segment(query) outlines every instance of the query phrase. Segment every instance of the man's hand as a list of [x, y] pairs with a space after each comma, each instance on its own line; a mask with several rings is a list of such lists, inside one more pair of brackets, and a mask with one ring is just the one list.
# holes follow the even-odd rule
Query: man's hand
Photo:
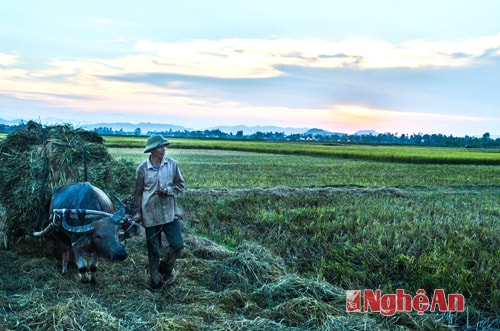
[[136, 213], [131, 219], [133, 221], [137, 223], [141, 223], [142, 222], [142, 218], [140, 213]]
[[167, 195], [174, 195], [174, 188], [172, 186], [168, 185], [167, 188]]

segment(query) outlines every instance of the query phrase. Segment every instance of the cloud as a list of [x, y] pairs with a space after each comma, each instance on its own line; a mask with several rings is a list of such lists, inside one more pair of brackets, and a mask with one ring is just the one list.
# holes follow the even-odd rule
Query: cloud
[[[100, 76], [118, 76], [143, 74], [170, 74], [228, 79], [251, 79], [277, 77], [287, 75], [279, 67], [291, 67], [324, 69], [347, 68], [361, 70], [374, 69], [448, 67], [463, 67], [482, 63], [484, 55], [497, 56], [500, 49], [500, 35], [478, 38], [460, 42], [430, 41], [416, 40], [398, 44], [377, 41], [349, 40], [337, 43], [321, 40], [263, 39], [243, 39], [197, 40], [175, 43], [163, 43], [141, 40], [135, 44], [135, 52], [125, 56], [108, 59], [91, 59], [57, 60], [50, 62], [47, 68], [34, 74], [40, 77], [83, 72], [89, 75]], [[0, 53], [0, 63], [11, 65], [15, 63], [16, 57]], [[126, 40], [120, 38], [101, 42], [122, 42]], [[106, 23], [107, 19], [94, 19]]]
[[[497, 118], [459, 116], [397, 111], [392, 110], [396, 97], [391, 97], [392, 85], [382, 86], [359, 74], [363, 72], [384, 73], [399, 71], [402, 67], [407, 74], [421, 68], [445, 68], [449, 70], [483, 64], [492, 56], [497, 56], [500, 48], [500, 35], [457, 42], [415, 40], [398, 44], [376, 41], [350, 40], [337, 43], [323, 40], [251, 39], [195, 40], [176, 43], [161, 43], [144, 40], [136, 42], [133, 54], [114, 58], [56, 59], [51, 61], [41, 70], [20, 70], [18, 57], [0, 53], [0, 93], [24, 100], [34, 100], [62, 109], [74, 109], [99, 114], [108, 111], [130, 114], [140, 112], [141, 116], [179, 118], [180, 114], [193, 121], [202, 121], [204, 125], [218, 125], [223, 118], [225, 124], [260, 124], [315, 127], [323, 123], [333, 130], [350, 131], [364, 127], [382, 131], [392, 131], [396, 127], [409, 127], [418, 132], [446, 121], [455, 123], [480, 122], [487, 126], [498, 122]], [[236, 89], [230, 94], [231, 88], [223, 86], [226, 80], [232, 84], [256, 82], [258, 87]], [[273, 93], [266, 94], [267, 86], [275, 88], [274, 83], [280, 88], [273, 90], [275, 100], [266, 102], [251, 101], [257, 97], [272, 99]], [[405, 75], [405, 82], [411, 82], [413, 88], [426, 86], [427, 82], [417, 85]], [[384, 98], [392, 98], [393, 106], [385, 106], [391, 102], [379, 102]], [[397, 109], [410, 110], [402, 104], [397, 104]], [[202, 84], [196, 78], [212, 79]], [[161, 77], [153, 85], [150, 81], [153, 77]], [[370, 96], [380, 104], [366, 100]], [[238, 99], [238, 94], [248, 94]], [[100, 24], [111, 23], [104, 20]], [[338, 103], [331, 105], [332, 100]]]
[[[424, 112], [398, 111], [376, 108], [364, 107], [357, 105], [347, 105], [332, 106], [329, 110], [329, 114], [326, 117], [330, 126], [336, 125], [339, 129], [353, 132], [362, 128], [368, 128], [380, 132], [394, 132], [395, 128], [401, 133], [445, 133], [447, 127], [453, 127], [457, 130], [470, 133], [471, 126], [474, 122], [474, 127], [481, 127], [486, 128], [495, 124], [494, 123], [500, 124], [500, 118], [488, 116], [473, 116], [449, 114], [444, 114]], [[477, 135], [481, 132], [475, 132]]]
[[3, 53], [0, 52], [0, 66], [10, 66], [16, 64], [18, 61], [17, 56], [7, 54]]
[[337, 43], [322, 40], [262, 39], [225, 39], [213, 41], [197, 40], [181, 43], [160, 43], [144, 40], [137, 42], [135, 49], [144, 60], [149, 59], [149, 64], [146, 60], [143, 68], [148, 71], [227, 78], [255, 78], [276, 77], [284, 74], [276, 68], [283, 65], [316, 68], [338, 68], [377, 69], [403, 68], [454, 67], [470, 66], [478, 63], [481, 56], [493, 49], [500, 50], [500, 35], [484, 37], [457, 42], [415, 40], [399, 44], [393, 44], [381, 41], [349, 40]]
[[356, 118], [368, 121], [374, 121], [372, 120], [391, 118], [405, 120], [434, 120], [457, 121], [482, 121], [495, 120], [491, 118], [476, 116], [457, 115], [449, 114], [430, 113], [422, 112], [413, 112], [397, 111], [365, 107], [361, 107], [358, 105], [343, 105], [341, 106], [336, 106], [332, 108], [341, 116], [346, 116], [352, 118]]
[[[53, 73], [73, 71], [78, 72], [86, 71], [90, 75], [121, 76], [129, 74], [170, 74], [227, 79], [255, 79], [279, 77], [287, 74], [278, 68], [285, 66], [322, 69], [347, 68], [364, 70], [374, 69], [408, 68], [413, 69], [433, 67], [457, 67], [470, 66], [485, 60], [480, 57], [493, 49], [500, 50], [500, 35], [455, 43], [434, 41], [411, 41], [400, 44], [393, 44], [375, 41], [351, 40], [337, 43], [322, 40], [262, 39], [245, 39], [195, 40], [179, 43], [161, 43], [144, 40], [138, 41], [135, 46], [135, 52], [126, 56], [110, 59], [91, 59], [64, 61], [60, 60], [50, 62], [51, 68], [42, 73], [49, 76]], [[121, 42], [126, 40], [120, 38], [112, 42]]]

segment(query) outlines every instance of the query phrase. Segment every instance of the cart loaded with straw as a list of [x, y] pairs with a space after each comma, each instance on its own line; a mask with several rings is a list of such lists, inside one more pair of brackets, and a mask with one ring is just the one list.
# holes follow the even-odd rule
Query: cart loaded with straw
[[40, 231], [48, 222], [48, 208], [52, 194], [57, 188], [76, 182], [89, 182], [110, 193], [117, 194], [120, 187], [132, 187], [125, 181], [130, 181], [130, 171], [126, 169], [127, 164], [123, 162], [116, 162], [107, 151], [103, 138], [96, 133], [81, 129], [75, 129], [70, 125], [61, 125], [47, 126], [30, 120], [17, 130], [10, 133], [0, 144], [0, 232], [2, 232], [2, 244], [5, 249], [9, 249], [12, 243], [26, 235], [30, 235], [34, 231]]

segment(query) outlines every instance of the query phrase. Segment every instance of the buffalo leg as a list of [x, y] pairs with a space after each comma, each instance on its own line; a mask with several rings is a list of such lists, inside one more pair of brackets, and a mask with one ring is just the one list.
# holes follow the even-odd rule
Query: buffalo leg
[[76, 265], [78, 269], [80, 277], [80, 281], [83, 283], [87, 283], [91, 281], [91, 278], [89, 273], [88, 270], [86, 261], [83, 255], [82, 249], [78, 243], [74, 243], [72, 246], [75, 259]]
[[69, 261], [69, 248], [68, 250], [62, 253], [62, 271], [60, 272], [64, 275], [67, 274], [67, 270]]
[[67, 271], [69, 260], [69, 256], [70, 254], [69, 249], [69, 245], [68, 245], [65, 243], [61, 243], [61, 253], [62, 257], [61, 261], [62, 263], [62, 267], [61, 274], [65, 275], [66, 273], [67, 275]]
[[93, 252], [91, 258], [89, 265], [90, 265], [90, 283], [94, 285], [96, 284], [96, 277], [98, 261], [98, 257], [97, 253]]

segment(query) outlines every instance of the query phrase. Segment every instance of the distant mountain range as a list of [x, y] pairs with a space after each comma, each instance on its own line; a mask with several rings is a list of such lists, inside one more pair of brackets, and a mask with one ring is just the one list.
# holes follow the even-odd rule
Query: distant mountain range
[[279, 127], [277, 126], [252, 126], [239, 125], [235, 126], [219, 126], [210, 128], [207, 130], [214, 130], [218, 129], [223, 132], [236, 134], [238, 131], [242, 131], [244, 135], [248, 135], [257, 132], [282, 132], [286, 134], [301, 134], [306, 132], [310, 129], [306, 128]]
[[354, 135], [365, 136], [371, 136], [369, 135], [377, 136], [379, 133], [373, 130], [361, 130], [357, 131]]
[[[155, 132], [182, 131], [199, 131], [194, 129], [188, 128], [182, 126], [167, 124], [161, 124], [151, 123], [140, 123], [136, 124], [126, 123], [100, 123], [81, 126], [87, 129], [92, 130], [96, 128], [103, 127], [111, 128], [114, 131], [122, 130], [125, 132], [133, 132], [138, 128], [140, 128], [142, 133]], [[252, 126], [238, 125], [236, 126], [216, 126], [200, 130], [200, 131], [209, 130], [219, 130], [225, 133], [230, 133], [235, 134], [240, 131], [245, 135], [253, 134], [256, 132], [282, 132], [288, 135], [291, 134], [302, 134], [311, 130], [307, 128], [277, 127], [279, 126]], [[324, 134], [328, 134], [328, 131], [318, 129], [314, 129], [324, 132]]]
[[[288, 135], [293, 134], [302, 134], [321, 135], [325, 136], [332, 135], [345, 135], [347, 133], [333, 132], [317, 128], [301, 128], [270, 126], [252, 126], [239, 125], [235, 126], [219, 126], [207, 128], [206, 130], [219, 130], [223, 132], [235, 134], [238, 132], [242, 131], [244, 135], [249, 135], [258, 132], [282, 132]], [[80, 127], [90, 130], [98, 128], [109, 128], [115, 131], [134, 132], [139, 128], [142, 134], [146, 134], [150, 132], [186, 131], [196, 131], [196, 130], [177, 125], [152, 123], [148, 122], [143, 122], [135, 124], [126, 122], [117, 122], [113, 123], [101, 123], [82, 125]], [[9, 125], [17, 125], [24, 120], [21, 119], [13, 120], [5, 120], [0, 117], [0, 124]], [[357, 135], [377, 135], [378, 133], [372, 130], [362, 130], [355, 133]]]
[[[182, 131], [186, 130], [190, 131], [193, 129], [186, 128], [182, 126], [168, 124], [164, 124], [150, 123], [149, 122], [136, 124], [125, 122], [117, 122], [115, 123], [100, 123], [84, 125], [75, 125], [75, 127], [80, 127], [88, 130], [92, 130], [101, 127], [110, 128], [114, 131], [134, 132], [138, 128], [140, 128], [142, 133], [155, 132], [162, 132], [171, 130], [174, 131]], [[17, 125], [21, 122], [27, 122], [21, 119], [11, 120], [5, 120], [0, 117], [0, 124], [11, 125]], [[54, 119], [53, 123], [64, 123]]]
[[1, 118], [0, 119], [0, 124], [12, 126], [17, 125], [21, 122], [24, 121], [20, 119], [12, 120], [5, 120]]
[[305, 134], [309, 134], [313, 136], [318, 135], [322, 136], [341, 135], [346, 135], [346, 133], [334, 132], [329, 131], [321, 129], [315, 128], [314, 128], [306, 131]]
[[96, 128], [101, 128], [103, 127], [110, 128], [114, 131], [122, 130], [125, 132], [134, 132], [138, 128], [140, 128], [141, 132], [145, 134], [149, 132], [163, 132], [172, 130], [173, 131], [192, 131], [192, 129], [186, 128], [182, 126], [167, 124], [159, 124], [147, 122], [143, 122], [136, 124], [129, 123], [123, 122], [119, 122], [115, 123], [101, 123], [86, 125], [82, 125], [82, 127], [88, 130], [92, 130]]

